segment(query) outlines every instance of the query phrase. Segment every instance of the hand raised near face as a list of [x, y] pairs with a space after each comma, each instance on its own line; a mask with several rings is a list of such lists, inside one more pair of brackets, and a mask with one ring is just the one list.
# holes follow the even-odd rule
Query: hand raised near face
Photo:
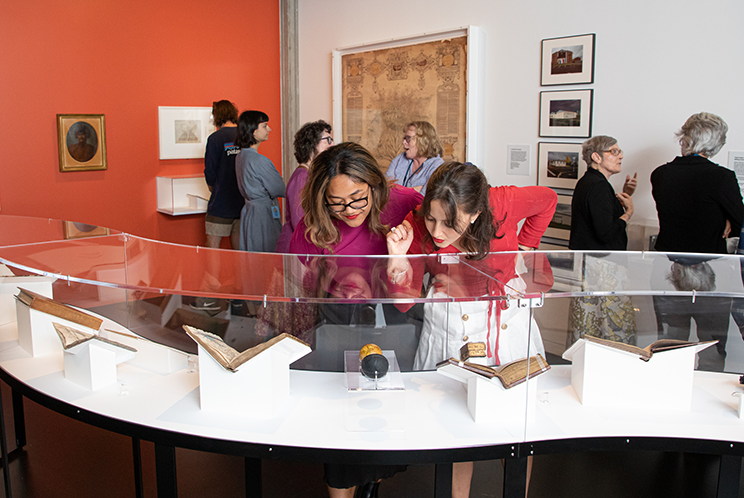
[[413, 238], [413, 230], [411, 224], [405, 220], [400, 225], [391, 228], [386, 237], [387, 246], [389, 255], [405, 255], [412, 244]]
[[637, 187], [637, 173], [636, 171], [631, 179], [630, 175], [626, 175], [626, 179], [623, 188], [623, 192], [631, 196], [632, 196], [635, 191]]

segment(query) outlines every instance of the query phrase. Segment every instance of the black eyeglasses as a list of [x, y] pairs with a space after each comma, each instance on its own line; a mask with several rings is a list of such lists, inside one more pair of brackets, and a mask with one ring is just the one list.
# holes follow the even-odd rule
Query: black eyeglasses
[[334, 139], [330, 136], [326, 136], [328, 137], [322, 137], [319, 141], [319, 143], [326, 140], [329, 146], [333, 144], [334, 143]]
[[345, 203], [335, 203], [333, 204], [326, 202], [326, 206], [327, 206], [329, 210], [335, 213], [340, 213], [344, 212], [348, 208], [354, 210], [358, 210], [362, 209], [368, 205], [369, 194], [362, 198], [354, 200], [352, 202], [344, 204]]

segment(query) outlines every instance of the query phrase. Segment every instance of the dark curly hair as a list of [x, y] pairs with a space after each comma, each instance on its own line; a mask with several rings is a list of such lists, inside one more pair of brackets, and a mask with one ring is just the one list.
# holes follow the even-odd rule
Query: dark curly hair
[[309, 122], [303, 125], [296, 133], [294, 139], [294, 155], [299, 164], [308, 164], [312, 158], [319, 143], [322, 135], [324, 131], [330, 134], [332, 130], [331, 126], [326, 122], [322, 120], [313, 122]]
[[[497, 235], [501, 224], [505, 220], [495, 221], [489, 201], [490, 187], [486, 178], [479, 168], [470, 163], [448, 162], [436, 169], [430, 178], [421, 208], [415, 214], [423, 218], [429, 215], [432, 201], [439, 201], [446, 216], [446, 225], [461, 234], [460, 245], [469, 254], [468, 259], [481, 260], [490, 252], [490, 244], [493, 239], [504, 237]], [[459, 209], [470, 216], [480, 212], [474, 223], [464, 227], [458, 225], [458, 213]], [[424, 252], [428, 253], [437, 249], [427, 229], [422, 241]]]
[[235, 143], [239, 148], [247, 148], [257, 143], [254, 134], [260, 124], [269, 121], [269, 116], [261, 111], [249, 110], [240, 114], [238, 125], [238, 130]]
[[212, 111], [215, 127], [222, 127], [225, 123], [230, 122], [237, 124], [238, 120], [238, 111], [236, 106], [231, 102], [227, 100], [213, 101]]

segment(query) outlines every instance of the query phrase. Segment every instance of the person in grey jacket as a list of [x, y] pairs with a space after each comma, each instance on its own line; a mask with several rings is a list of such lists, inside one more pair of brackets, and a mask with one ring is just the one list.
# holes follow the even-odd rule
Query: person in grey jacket
[[239, 118], [236, 145], [241, 149], [236, 158], [236, 175], [239, 189], [245, 200], [245, 204], [241, 211], [240, 250], [259, 252], [274, 252], [282, 228], [278, 197], [285, 197], [285, 185], [281, 176], [271, 161], [266, 157], [258, 153], [258, 146], [268, 139], [271, 130], [268, 124], [269, 117], [261, 111], [250, 110], [242, 113]]

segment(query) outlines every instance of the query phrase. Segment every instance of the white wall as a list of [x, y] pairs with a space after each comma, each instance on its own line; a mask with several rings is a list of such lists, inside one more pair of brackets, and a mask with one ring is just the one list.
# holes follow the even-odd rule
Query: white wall
[[[331, 50], [339, 48], [470, 25], [479, 26], [483, 30], [486, 89], [483, 103], [485, 138], [481, 166], [492, 184], [535, 185], [537, 141], [565, 141], [538, 137], [539, 91], [589, 87], [594, 89], [593, 135], [604, 134], [615, 136], [625, 152], [623, 172], [639, 172], [639, 188], [634, 198], [636, 209], [633, 223], [657, 219], [648, 178], [653, 169], [680, 154], [673, 136], [689, 115], [703, 110], [721, 115], [729, 125], [728, 143], [713, 160], [725, 166], [729, 150], [744, 150], [744, 0], [663, 0], [629, 0], [614, 2], [591, 0], [407, 0], [302, 0], [299, 6], [300, 122], [321, 119], [332, 120]], [[540, 48], [542, 39], [575, 35], [596, 32], [595, 84], [569, 87], [540, 87]], [[506, 144], [532, 144], [532, 177], [506, 175]], [[611, 182], [619, 190], [625, 175], [616, 175]]]

